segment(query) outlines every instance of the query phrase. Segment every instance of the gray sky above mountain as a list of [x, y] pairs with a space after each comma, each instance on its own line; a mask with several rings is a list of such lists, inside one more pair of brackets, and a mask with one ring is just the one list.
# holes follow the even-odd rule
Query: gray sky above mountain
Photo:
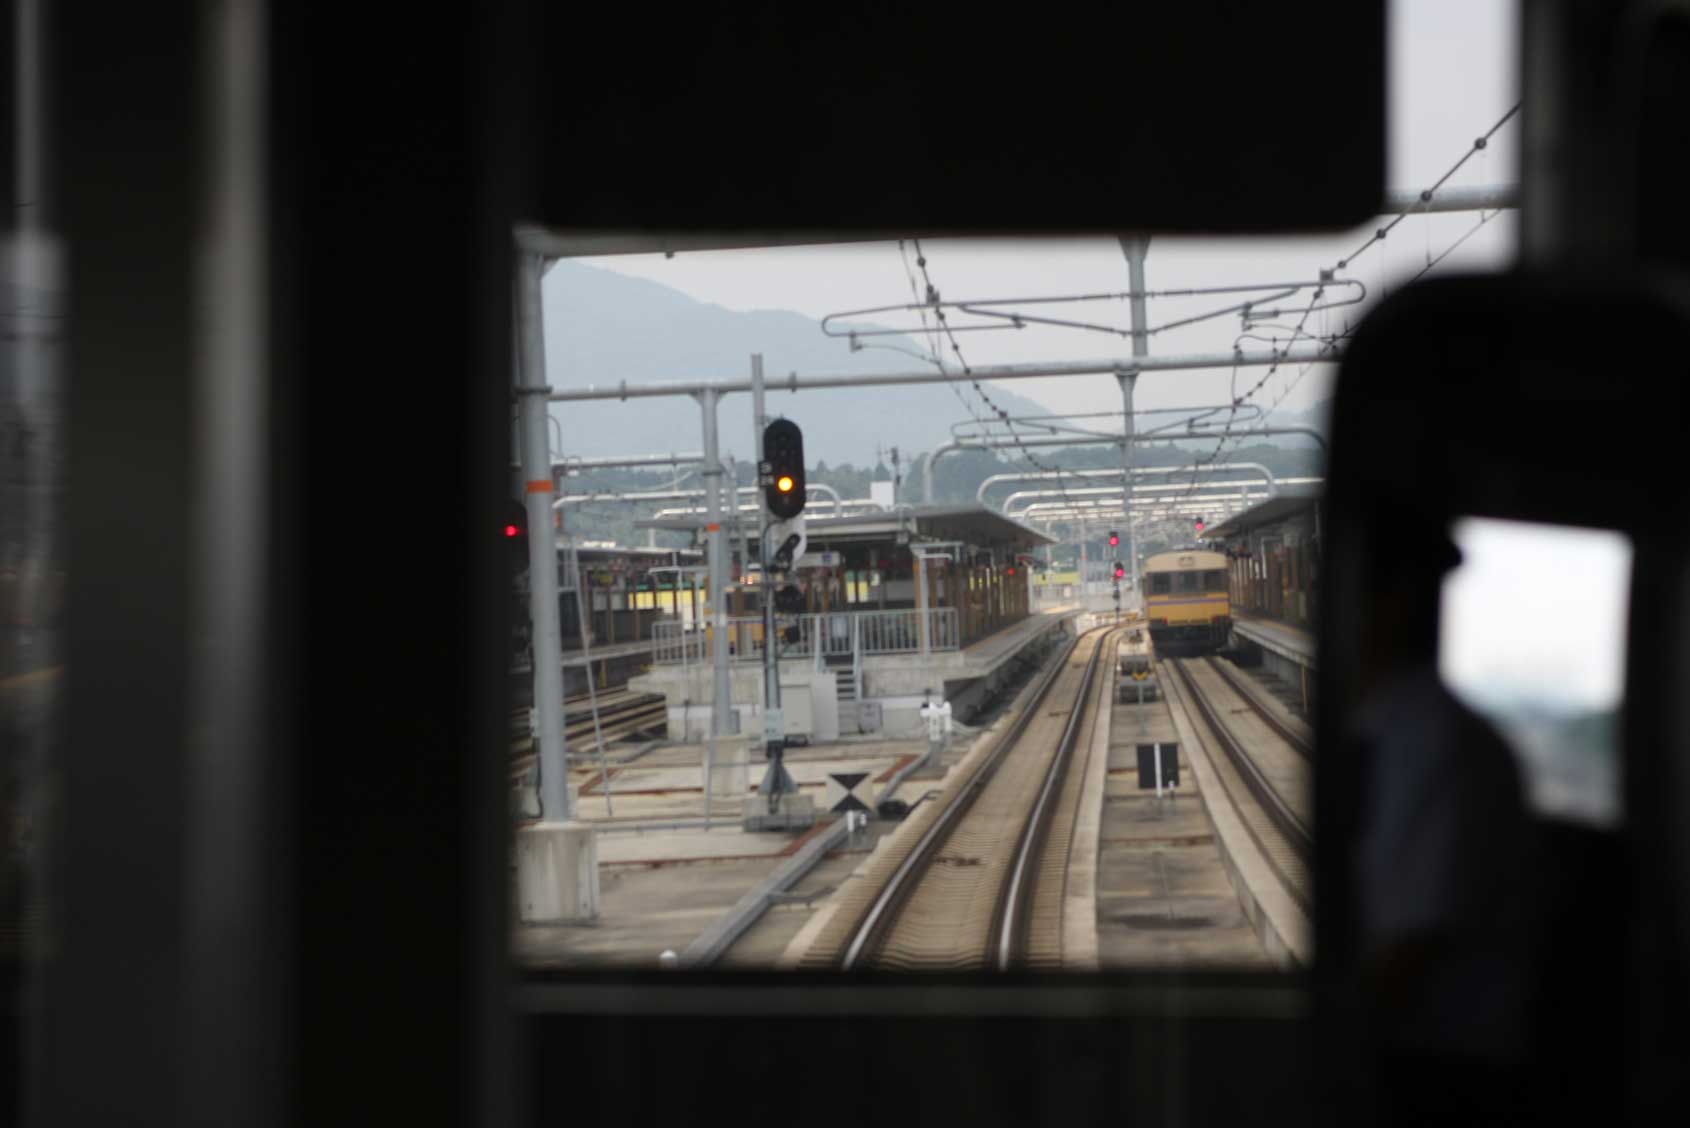
[[[877, 347], [852, 353], [848, 342], [823, 336], [815, 319], [787, 311], [736, 311], [698, 301], [663, 284], [564, 260], [549, 269], [543, 287], [548, 379], [555, 386], [693, 379], [738, 379], [749, 375], [751, 353], [761, 353], [770, 382], [793, 370], [809, 373], [907, 371], [921, 366], [907, 354]], [[866, 394], [849, 390], [768, 394], [767, 411], [792, 417], [804, 427], [808, 460], [873, 466], [879, 451], [898, 445], [905, 460], [948, 439], [950, 422], [969, 417], [955, 390], [936, 385]], [[701, 409], [690, 399], [654, 399], [554, 405], [566, 453], [582, 455], [692, 451], [701, 449]], [[724, 397], [718, 412], [722, 450], [749, 461], [752, 456], [751, 400], [747, 394]], [[1044, 409], [1012, 391], [992, 389], [992, 400], [1010, 413], [1037, 414]], [[914, 342], [891, 342], [913, 350]]]
[[[1416, 190], [1434, 181], [1518, 100], [1517, 0], [1393, 0], [1390, 6], [1388, 184]], [[829, 313], [908, 302], [923, 286], [910, 249], [907, 259], [893, 243], [588, 259], [617, 273], [660, 281], [696, 299], [738, 311], [786, 310], [817, 319]], [[1055, 241], [924, 241], [930, 279], [947, 300], [1125, 291], [1128, 285], [1124, 257], [1112, 238]], [[1151, 290], [1309, 279], [1355, 250], [1377, 224], [1359, 230], [1300, 238], [1157, 237], [1150, 246], [1146, 279]], [[1344, 272], [1369, 287], [1366, 304], [1313, 316], [1308, 327], [1319, 333], [1343, 331], [1374, 302], [1460, 240], [1436, 272], [1501, 269], [1512, 258], [1517, 239], [1514, 212], [1504, 212], [1472, 231], [1480, 217], [1470, 213], [1411, 217]], [[973, 365], [1127, 356], [1130, 344], [1117, 336], [1063, 329], [1029, 328], [961, 335], [965, 358]], [[1253, 388], [1264, 369], [1150, 373], [1138, 381], [1138, 407], [1222, 403]], [[1057, 412], [1119, 411], [1119, 396], [1109, 376], [1016, 382], [1013, 390]], [[1252, 402], [1301, 411], [1331, 395], [1330, 365], [1282, 369], [1257, 391]], [[1519, 120], [1516, 115], [1449, 183], [1455, 186], [1517, 181]], [[1229, 352], [1240, 334], [1235, 315], [1156, 334], [1149, 339], [1152, 353]], [[1321, 129], [1320, 107], [1274, 105], [1270, 65], [1264, 68], [1263, 104], [1239, 107], [1239, 129]], [[1149, 305], [1152, 326], [1230, 302], [1213, 298], [1155, 299]], [[1123, 302], [1062, 306], [1062, 315], [1127, 325]], [[877, 357], [890, 357], [898, 367], [921, 368], [920, 362], [888, 352], [861, 352], [835, 370], [885, 371]], [[888, 416], [926, 410], [914, 389], [875, 393]], [[873, 319], [892, 327], [920, 326], [912, 314], [882, 314]], [[967, 418], [953, 396], [945, 422]], [[1123, 106], [1122, 112], [1154, 113], [1154, 105]]]

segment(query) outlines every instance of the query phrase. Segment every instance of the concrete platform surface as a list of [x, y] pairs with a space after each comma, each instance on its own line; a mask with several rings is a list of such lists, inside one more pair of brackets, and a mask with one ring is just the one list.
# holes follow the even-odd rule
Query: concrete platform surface
[[1038, 611], [962, 649], [964, 672], [958, 675], [947, 670], [947, 677], [979, 677], [995, 671], [997, 667], [1024, 648], [1030, 641], [1059, 624], [1082, 613], [1082, 608], [1075, 604]]
[[1311, 669], [1316, 667], [1318, 650], [1313, 636], [1300, 628], [1274, 620], [1239, 612], [1235, 615], [1233, 628], [1235, 633], [1286, 659]]
[[1138, 786], [1137, 743], [1176, 743], [1180, 739], [1166, 704], [1160, 701], [1114, 705], [1097, 869], [1098, 956], [1101, 967], [1188, 967], [1269, 969], [1273, 966], [1232, 886], [1185, 748], [1179, 748], [1181, 787], [1162, 799]]

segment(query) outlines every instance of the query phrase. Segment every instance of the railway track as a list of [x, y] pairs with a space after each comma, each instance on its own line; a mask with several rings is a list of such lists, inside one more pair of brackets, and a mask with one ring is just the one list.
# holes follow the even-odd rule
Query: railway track
[[990, 745], [977, 748], [955, 768], [945, 790], [911, 817], [909, 826], [846, 891], [797, 964], [805, 968], [939, 970], [1060, 966], [1062, 905], [1070, 840], [1089, 753], [1089, 724], [1110, 681], [1113, 629], [1101, 628], [1078, 638], [1044, 675], [1012, 721]]
[[[666, 706], [663, 696], [621, 689], [601, 693], [598, 698], [599, 729], [606, 744], [624, 737], [661, 728], [666, 724]], [[565, 742], [571, 748], [596, 746], [597, 742], [589, 698], [583, 695], [565, 701]], [[529, 733], [528, 709], [520, 708], [511, 711], [510, 728], [513, 773], [527, 769], [533, 758], [533, 741]]]
[[1209, 758], [1250, 835], [1295, 901], [1306, 911], [1312, 910], [1312, 808], [1309, 785], [1312, 750], [1305, 736], [1284, 725], [1241, 681], [1213, 659], [1163, 659], [1187, 712], [1205, 745], [1221, 754]]

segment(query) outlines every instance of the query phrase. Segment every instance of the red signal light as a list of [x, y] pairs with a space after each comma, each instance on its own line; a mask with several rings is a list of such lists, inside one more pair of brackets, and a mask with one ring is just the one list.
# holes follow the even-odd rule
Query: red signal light
[[1016, 570], [1014, 566], [1010, 566], [1007, 570], [1007, 575], [1012, 577], [1016, 574]]
[[507, 546], [505, 550], [510, 571], [513, 578], [528, 570], [528, 520], [524, 503], [513, 499], [507, 503], [506, 518], [503, 528]]

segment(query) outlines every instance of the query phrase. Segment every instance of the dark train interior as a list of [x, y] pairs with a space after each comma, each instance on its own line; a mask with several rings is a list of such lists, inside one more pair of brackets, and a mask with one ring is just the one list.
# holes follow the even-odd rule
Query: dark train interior
[[[593, 234], [679, 233], [719, 246], [947, 235], [1286, 234], [1344, 230], [1372, 217], [1386, 189], [1386, 0], [1328, 0], [1289, 8], [1215, 0], [1001, 17], [971, 5], [629, 9], [496, 1], [446, 12], [246, 3], [157, 11], [71, 0], [48, 7], [42, 37], [47, 198], [67, 256], [65, 695], [52, 752], [64, 800], [46, 888], [67, 928], [51, 960], [9, 966], [6, 1053], [23, 1124], [874, 1122], [1203, 1124], [1380, 1122], [1346, 881], [1357, 842], [1357, 774], [1340, 749], [1359, 655], [1381, 610], [1364, 576], [1416, 529], [1376, 519], [1385, 496], [1434, 521], [1473, 516], [1623, 531], [1634, 546], [1622, 719], [1625, 820], [1610, 830], [1555, 828], [1547, 871], [1556, 914], [1532, 950], [1557, 988], [1515, 1110], [1634, 1124], [1683, 1117], [1690, 1090], [1690, 514], [1671, 467], [1690, 435], [1681, 359], [1690, 331], [1690, 226], [1681, 179], [1690, 154], [1690, 5], [1521, 0], [1522, 228], [1516, 269], [1405, 287], [1360, 327], [1339, 371], [1321, 550], [1316, 964], [1307, 974], [1117, 973], [1060, 977], [521, 972], [507, 953], [507, 810], [502, 748], [510, 616], [500, 543], [481, 534], [507, 507], [514, 224], [533, 222]], [[222, 255], [225, 285], [208, 297], [195, 270], [203, 255]], [[226, 363], [227, 394], [200, 396], [192, 374]], [[1466, 397], [1458, 423], [1429, 406], [1435, 391]]]

